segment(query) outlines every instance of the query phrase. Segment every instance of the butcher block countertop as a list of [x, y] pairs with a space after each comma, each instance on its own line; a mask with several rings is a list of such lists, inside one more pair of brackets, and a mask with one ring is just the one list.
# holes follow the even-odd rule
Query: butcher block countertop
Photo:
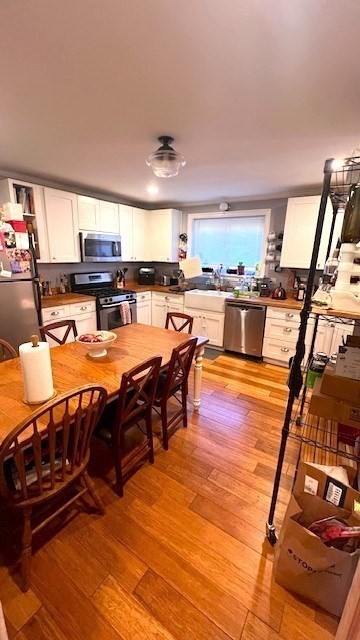
[[256, 304], [264, 306], [268, 306], [284, 308], [288, 308], [298, 310], [302, 310], [303, 303], [292, 298], [289, 298], [285, 300], [280, 300], [274, 299], [270, 297], [257, 297], [253, 298], [249, 297], [244, 297], [236, 298], [230, 294], [226, 301], [229, 301], [241, 304]]
[[92, 296], [74, 293], [66, 293], [64, 294], [54, 294], [50, 296], [44, 296], [41, 300], [42, 308], [48, 308], [52, 307], [65, 305], [70, 304], [76, 304], [78, 303], [94, 301], [96, 299]]
[[126, 289], [132, 290], [138, 293], [150, 291], [153, 292], [163, 293], [169, 295], [179, 295], [183, 296], [185, 292], [181, 291], [174, 291], [169, 287], [163, 286], [158, 284], [150, 285], [141, 285], [137, 283], [133, 282], [126, 282]]

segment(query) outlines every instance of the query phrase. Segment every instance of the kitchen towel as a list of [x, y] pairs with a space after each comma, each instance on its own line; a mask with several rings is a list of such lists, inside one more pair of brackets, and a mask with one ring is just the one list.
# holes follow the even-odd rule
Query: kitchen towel
[[35, 404], [44, 402], [51, 398], [54, 394], [53, 378], [51, 365], [49, 344], [45, 342], [38, 342], [35, 347], [31, 341], [20, 345], [19, 350], [24, 390], [24, 401], [29, 404]]
[[124, 325], [131, 324], [132, 320], [131, 316], [130, 303], [125, 301], [120, 303], [120, 312], [121, 320]]

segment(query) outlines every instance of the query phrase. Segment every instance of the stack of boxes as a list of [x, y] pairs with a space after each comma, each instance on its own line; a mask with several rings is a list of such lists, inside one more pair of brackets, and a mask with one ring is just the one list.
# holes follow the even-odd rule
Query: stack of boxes
[[[338, 452], [320, 449], [316, 452], [317, 458], [313, 461], [320, 464], [344, 466], [348, 473], [350, 485], [360, 489], [360, 476], [356, 457], [360, 457], [360, 336], [348, 336], [346, 346], [340, 346], [336, 364], [328, 363], [322, 377], [317, 379], [313, 389], [309, 410], [309, 418], [305, 436], [316, 440], [319, 445], [325, 445]], [[310, 454], [315, 452], [306, 450], [311, 445], [307, 445], [303, 452], [303, 459], [310, 460]]]

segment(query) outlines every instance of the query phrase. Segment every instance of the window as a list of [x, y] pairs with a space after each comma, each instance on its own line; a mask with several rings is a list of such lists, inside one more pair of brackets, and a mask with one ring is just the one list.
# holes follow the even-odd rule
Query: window
[[256, 263], [264, 262], [265, 239], [268, 233], [268, 212], [262, 210], [261, 215], [250, 212], [224, 216], [203, 214], [190, 216], [192, 220], [191, 239], [191, 254], [200, 256], [203, 265], [216, 265], [221, 263], [228, 267], [236, 266], [241, 261], [248, 269], [253, 269]]

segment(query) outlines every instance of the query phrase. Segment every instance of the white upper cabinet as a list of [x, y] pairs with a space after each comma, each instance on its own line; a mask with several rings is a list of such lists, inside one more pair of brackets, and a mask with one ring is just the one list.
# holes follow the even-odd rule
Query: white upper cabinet
[[[310, 265], [320, 204], [320, 196], [289, 198], [287, 207], [280, 267], [301, 268], [308, 269]], [[330, 200], [328, 200], [316, 268], [322, 270], [324, 266], [329, 239], [332, 220], [332, 206]], [[343, 218], [343, 214], [338, 214], [333, 237], [332, 248], [335, 246], [340, 233]]]
[[78, 205], [79, 229], [84, 230], [105, 233], [119, 234], [119, 205], [113, 202], [98, 200], [92, 197], [77, 195]]
[[100, 231], [106, 233], [119, 234], [120, 230], [119, 213], [119, 205], [116, 203], [106, 201], [98, 200], [99, 207], [100, 227]]
[[77, 196], [78, 207], [79, 229], [83, 230], [94, 231], [98, 231], [100, 228], [100, 223], [99, 202], [94, 198], [81, 195]]
[[150, 237], [151, 241], [150, 252], [150, 260], [157, 262], [178, 262], [178, 253], [180, 229], [181, 217], [181, 212], [174, 209], [165, 209], [161, 210], [154, 210], [150, 212]]
[[5, 179], [0, 181], [0, 206], [7, 202], [17, 203], [21, 198], [21, 192], [26, 193], [26, 203], [24, 217], [25, 222], [32, 222], [34, 231], [34, 244], [36, 257], [38, 261], [47, 263], [50, 261], [47, 229], [44, 205], [43, 187], [32, 183], [10, 179]]
[[57, 263], [71, 263], [80, 262], [79, 232], [77, 208], [77, 195], [64, 191], [48, 188], [44, 188], [44, 197], [47, 225], [50, 256], [50, 262]]
[[125, 205], [120, 204], [119, 207], [120, 232], [121, 238], [122, 260], [127, 262], [133, 260], [132, 233], [132, 207]]
[[149, 211], [136, 208], [132, 208], [133, 218], [132, 217], [133, 240], [133, 260], [138, 261], [149, 261], [149, 246], [151, 243], [149, 237]]
[[150, 212], [140, 209], [124, 205], [119, 205], [120, 221], [120, 233], [122, 241], [122, 261], [145, 261], [149, 260], [149, 227], [148, 220]]

